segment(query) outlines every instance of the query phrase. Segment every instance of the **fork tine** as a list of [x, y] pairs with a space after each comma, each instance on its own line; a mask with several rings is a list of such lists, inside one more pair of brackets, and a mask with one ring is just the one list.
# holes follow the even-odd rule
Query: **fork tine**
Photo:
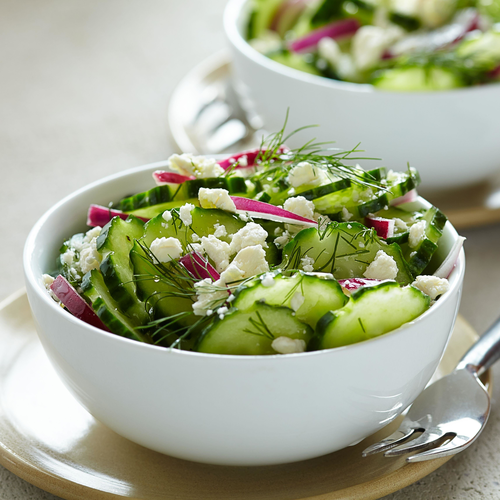
[[403, 425], [392, 434], [379, 442], [375, 443], [367, 448], [362, 452], [362, 456], [365, 457], [375, 454], [387, 451], [405, 442], [412, 437], [414, 433], [421, 430], [417, 428], [406, 427], [406, 429]]
[[458, 440], [453, 439], [443, 446], [441, 446], [411, 456], [406, 459], [409, 463], [419, 462], [442, 457], [452, 455], [458, 453], [462, 451], [471, 445], [475, 439], [470, 440], [465, 442]]
[[425, 430], [425, 432], [417, 438], [411, 441], [407, 444], [402, 445], [389, 450], [385, 454], [386, 457], [393, 457], [408, 453], [424, 448], [431, 446], [435, 444], [445, 436], [444, 432], [436, 428], [431, 429], [433, 430]]

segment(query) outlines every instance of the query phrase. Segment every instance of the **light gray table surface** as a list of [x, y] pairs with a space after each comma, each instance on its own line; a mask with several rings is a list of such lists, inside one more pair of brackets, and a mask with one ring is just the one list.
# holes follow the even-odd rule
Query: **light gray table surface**
[[[0, 301], [23, 286], [22, 248], [30, 228], [43, 212], [61, 198], [87, 183], [124, 169], [164, 159], [174, 152], [167, 125], [167, 109], [169, 98], [181, 78], [195, 65], [225, 46], [222, 24], [223, 0], [0, 0], [0, 197], [3, 214], [0, 218]], [[488, 426], [478, 442], [432, 474], [413, 485], [386, 497], [391, 500], [444, 499], [500, 499], [500, 386], [497, 382], [494, 392], [493, 409]], [[500, 224], [461, 232], [466, 236], [467, 269], [461, 313], [481, 333], [500, 314]], [[0, 467], [0, 500], [47, 500], [57, 498], [33, 486]], [[493, 369], [499, 381], [500, 367]]]

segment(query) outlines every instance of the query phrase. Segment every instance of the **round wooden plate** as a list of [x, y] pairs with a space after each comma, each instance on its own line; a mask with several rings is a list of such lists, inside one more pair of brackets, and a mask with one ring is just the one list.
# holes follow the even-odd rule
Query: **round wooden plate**
[[[263, 467], [227, 467], [204, 465], [172, 458], [146, 449], [119, 436], [95, 420], [70, 395], [55, 374], [38, 339], [25, 292], [21, 291], [0, 304], [0, 463], [9, 470], [36, 486], [69, 500], [140, 499], [157, 500], [270, 500], [313, 499], [317, 500], [352, 499], [361, 500], [376, 499], [409, 485], [440, 467], [448, 458], [408, 465], [403, 459], [389, 459], [382, 456], [360, 457], [364, 448], [391, 433], [399, 425], [397, 421], [355, 446], [315, 459], [287, 465]], [[442, 376], [451, 371], [461, 356], [478, 336], [460, 316], [436, 376]], [[484, 381], [491, 393], [491, 374], [487, 373]]]
[[[179, 84], [171, 98], [168, 116], [170, 131], [176, 145], [183, 153], [214, 154], [240, 151], [260, 146], [263, 134], [268, 135], [261, 128], [260, 120], [250, 117], [242, 109], [237, 100], [231, 85], [231, 64], [229, 55], [223, 50], [209, 58], [194, 68]], [[457, 230], [500, 222], [500, 159], [498, 175], [483, 183], [458, 189], [420, 193], [427, 199], [445, 213]]]

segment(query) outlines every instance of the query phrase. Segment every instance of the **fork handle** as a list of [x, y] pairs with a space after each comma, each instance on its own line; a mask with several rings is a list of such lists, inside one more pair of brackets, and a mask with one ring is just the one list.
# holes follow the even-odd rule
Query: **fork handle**
[[457, 370], [462, 369], [466, 369], [478, 375], [479, 376], [492, 366], [500, 357], [500, 317], [496, 321], [465, 354], [457, 366]]

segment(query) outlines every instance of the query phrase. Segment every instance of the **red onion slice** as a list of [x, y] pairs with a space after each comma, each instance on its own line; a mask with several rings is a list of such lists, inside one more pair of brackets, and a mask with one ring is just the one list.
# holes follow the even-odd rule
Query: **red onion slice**
[[389, 204], [392, 206], [396, 206], [405, 203], [407, 203], [415, 201], [418, 199], [418, 194], [416, 190], [412, 189], [402, 196], [392, 199]]
[[[128, 218], [130, 214], [128, 214], [119, 210], [111, 209], [110, 208], [92, 204], [89, 208], [87, 215], [87, 225], [92, 227], [99, 226], [101, 227], [108, 223], [113, 217], [117, 216], [124, 220]], [[151, 219], [141, 217], [137, 217], [145, 222]]]
[[437, 270], [435, 271], [434, 276], [441, 278], [448, 278], [455, 267], [461, 250], [463, 246], [463, 242], [466, 241], [464, 237], [459, 236], [455, 242], [447, 257], [444, 260]]
[[[265, 148], [261, 149], [259, 148], [238, 153], [231, 156], [218, 162], [219, 165], [225, 170], [232, 167], [237, 161], [242, 160], [244, 164], [238, 164], [235, 168], [239, 169], [242, 168], [247, 168], [254, 167], [259, 156], [265, 154], [268, 150]], [[281, 146], [276, 150], [276, 154], [282, 154], [288, 152], [289, 148], [285, 146]]]
[[206, 278], [210, 278], [216, 281], [220, 278], [219, 274], [216, 270], [203, 256], [196, 252], [192, 252], [182, 257], [179, 261], [193, 276], [201, 280]]
[[93, 310], [68, 281], [60, 274], [49, 287], [54, 294], [68, 310], [71, 314], [90, 325], [109, 332], [110, 331], [104, 324]]
[[383, 280], [372, 279], [362, 278], [352, 278], [350, 279], [342, 279], [338, 280], [339, 284], [345, 289], [349, 291], [354, 291], [363, 286], [373, 286], [383, 282]]
[[193, 176], [186, 176], [176, 173], [165, 171], [161, 171], [159, 170], [152, 173], [153, 177], [157, 185], [172, 184], [180, 184], [189, 180], [193, 180], [196, 178]]
[[359, 22], [353, 18], [350, 18], [336, 21], [309, 33], [303, 37], [293, 41], [289, 45], [290, 50], [297, 53], [314, 50], [321, 39], [327, 37], [335, 39], [353, 35], [358, 30], [360, 26]]
[[365, 225], [368, 227], [373, 227], [377, 233], [378, 236], [384, 239], [394, 236], [394, 229], [395, 223], [394, 219], [388, 219], [380, 217], [373, 217], [367, 216], [365, 219]]
[[230, 196], [236, 207], [236, 212], [240, 214], [248, 214], [250, 217], [261, 218], [278, 222], [282, 222], [292, 224], [298, 224], [311, 227], [316, 227], [318, 223], [313, 220], [305, 218], [294, 213], [278, 207], [274, 205], [260, 201], [241, 197]]

